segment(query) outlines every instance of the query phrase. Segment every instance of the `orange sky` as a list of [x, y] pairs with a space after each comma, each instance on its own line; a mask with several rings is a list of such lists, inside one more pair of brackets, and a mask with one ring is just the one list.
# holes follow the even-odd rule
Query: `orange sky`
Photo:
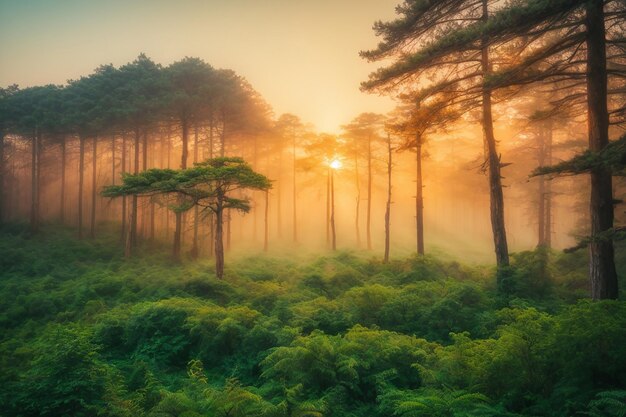
[[276, 113], [292, 112], [324, 131], [337, 131], [340, 126], [362, 111], [386, 112], [394, 106], [389, 99], [361, 93], [358, 86], [378, 66], [367, 63], [358, 56], [358, 50], [373, 48], [378, 42], [370, 26], [377, 19], [388, 20], [393, 18], [395, 6], [400, 0], [152, 0], [0, 0], [0, 86], [16, 83], [22, 86], [63, 82], [89, 73], [100, 64], [112, 63], [117, 66], [133, 60], [141, 51], [164, 66], [185, 56], [198, 56], [218, 68], [231, 68], [248, 79], [273, 107]]

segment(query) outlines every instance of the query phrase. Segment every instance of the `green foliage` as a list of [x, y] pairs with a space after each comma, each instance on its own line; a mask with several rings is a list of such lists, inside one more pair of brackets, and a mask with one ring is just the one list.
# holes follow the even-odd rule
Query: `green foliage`
[[[235, 259], [227, 280], [218, 280], [209, 270], [213, 264], [201, 261], [183, 265], [169, 263], [159, 247], [139, 248], [140, 257], [124, 262], [116, 246], [117, 234], [79, 243], [66, 230], [47, 230], [35, 241], [20, 226], [8, 225], [0, 237], [0, 248], [12, 257], [4, 258], [0, 278], [0, 387], [1, 414], [9, 416], [293, 416], [516, 416], [623, 415], [626, 366], [626, 305], [620, 301], [592, 302], [576, 301], [586, 280], [584, 259], [537, 250], [514, 256], [511, 290], [504, 298], [492, 285], [486, 270], [442, 262], [432, 257], [398, 260], [385, 264], [344, 253], [302, 262], [260, 258]], [[617, 259], [624, 256], [618, 245]]]
[[583, 414], [594, 417], [621, 417], [626, 416], [626, 391], [604, 391], [597, 394], [593, 400], [588, 405], [589, 410]]

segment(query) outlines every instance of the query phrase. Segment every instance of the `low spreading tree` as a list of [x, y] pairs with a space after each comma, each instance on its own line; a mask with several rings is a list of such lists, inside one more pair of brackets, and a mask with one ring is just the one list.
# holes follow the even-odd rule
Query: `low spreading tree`
[[[165, 205], [176, 213], [181, 213], [197, 206], [204, 212], [212, 212], [216, 218], [215, 242], [216, 274], [221, 280], [224, 269], [223, 218], [225, 210], [237, 210], [246, 213], [252, 208], [249, 199], [232, 197], [239, 190], [267, 190], [272, 187], [270, 180], [263, 175], [256, 172], [240, 157], [219, 157], [196, 164], [193, 168], [176, 170], [166, 169], [152, 169], [136, 174], [125, 174], [121, 185], [106, 186], [103, 192], [103, 196], [114, 197], [127, 195], [151, 197], [161, 204]], [[174, 258], [179, 259], [175, 247]]]

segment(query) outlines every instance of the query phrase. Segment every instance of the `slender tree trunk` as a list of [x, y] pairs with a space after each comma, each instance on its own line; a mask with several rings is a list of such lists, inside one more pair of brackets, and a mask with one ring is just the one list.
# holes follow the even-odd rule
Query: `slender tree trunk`
[[[256, 172], [258, 164], [258, 141], [256, 136], [254, 136], [253, 147], [253, 168]], [[258, 225], [258, 212], [256, 209], [253, 213], [253, 241], [255, 242], [257, 241]], [[259, 194], [253, 190], [253, 195], [256, 203], [256, 198]]]
[[[181, 256], [181, 243], [183, 223], [183, 213], [178, 211], [175, 214], [175, 227], [173, 249], [173, 256], [175, 260], [180, 260]], [[186, 119], [182, 117], [181, 121], [182, 129], [182, 144], [181, 165], [181, 169], [187, 169], [188, 145], [188, 123]]]
[[222, 203], [218, 200], [216, 213], [215, 236], [215, 248], [216, 270], [216, 274], [219, 279], [223, 279], [224, 263], [224, 258], [223, 235], [223, 208]]
[[[167, 144], [167, 169], [171, 168], [171, 159], [172, 147], [171, 132], [168, 127]], [[170, 210], [166, 210], [165, 217], [166, 222], [165, 229], [165, 239], [169, 239], [170, 225], [170, 219], [171, 215], [169, 211]]]
[[[537, 245], [538, 247], [545, 246], [546, 242], [546, 238], [545, 234], [546, 230], [546, 205], [545, 176], [539, 176], [538, 193], [538, 240]], [[538, 159], [539, 167], [545, 167], [545, 162], [546, 145], [545, 142], [545, 133], [543, 128], [541, 128], [538, 137]]]
[[[551, 249], [552, 245], [552, 185], [551, 181], [547, 181], [545, 187], [545, 221], [546, 225], [545, 232], [545, 246]], [[553, 139], [552, 124], [550, 120], [548, 126], [548, 136], [546, 146], [546, 163], [548, 166], [552, 165], [552, 143]]]
[[225, 114], [222, 110], [222, 129], [220, 133], [220, 141], [221, 145], [220, 152], [220, 157], [225, 157], [226, 139], [226, 127]]
[[[148, 137], [147, 130], [143, 130], [142, 139], [142, 171], [147, 171], [148, 167]], [[146, 204], [142, 204], [141, 217], [141, 234], [144, 239], [147, 235], [147, 228], [148, 208]]]
[[269, 247], [269, 190], [265, 190], [265, 205], [264, 228], [264, 251], [267, 252]]
[[[194, 224], [192, 244], [191, 255], [192, 259], [197, 259], [199, 250], [198, 247], [198, 242], [199, 220], [199, 207], [195, 204], [194, 211]], [[194, 164], [198, 162], [198, 128], [197, 123], [194, 127], [194, 149], [193, 160]]]
[[[609, 142], [608, 132], [609, 120], [607, 102], [606, 35], [604, 13], [604, 2], [600, 0], [589, 0], [587, 4], [585, 23], [587, 31], [587, 90], [589, 149], [594, 152], [599, 152], [607, 146]], [[618, 284], [614, 258], [614, 249], [612, 240], [602, 240], [598, 239], [589, 243], [591, 294], [593, 300], [610, 299], [618, 299]], [[604, 232], [613, 228], [614, 214], [612, 187], [612, 172], [606, 168], [596, 168], [591, 171], [591, 195], [590, 199], [591, 233], [592, 238]]]
[[[138, 209], [138, 196], [133, 194], [132, 199], [131, 213], [130, 230], [130, 238], [129, 240], [131, 248], [137, 247], [138, 241], [137, 231]], [[135, 130], [134, 149], [134, 173], [136, 176], [139, 172], [140, 152], [140, 141], [141, 137], [139, 128]]]
[[[111, 179], [112, 185], [115, 185], [116, 180], [115, 175], [116, 177], [116, 140], [114, 132], [111, 136], [111, 172], [112, 176]], [[115, 218], [115, 210], [112, 210], [111, 217], [108, 218]]]
[[66, 138], [64, 135], [61, 140], [61, 146], [60, 150], [61, 156], [61, 176], [60, 199], [60, 220], [61, 224], [65, 224], [65, 202], [66, 180]]
[[385, 216], [385, 245], [384, 256], [383, 263], [389, 263], [390, 243], [390, 210], [391, 206], [392, 180], [392, 154], [391, 139], [389, 134], [387, 134], [387, 149], [388, 153], [387, 170], [387, 196]]
[[188, 143], [189, 129], [188, 122], [185, 118], [181, 118], [182, 134], [181, 140], [182, 140], [181, 168], [182, 169], [187, 169], [188, 151]]
[[32, 233], [38, 232], [39, 228], [39, 174], [40, 166], [39, 162], [40, 156], [40, 147], [41, 135], [38, 128], [37, 128], [33, 137], [32, 143], [31, 168], [31, 210], [30, 229]]
[[296, 160], [296, 137], [293, 133], [292, 142], [292, 161], [293, 169], [292, 173], [293, 179], [292, 195], [293, 205], [293, 242], [297, 243], [298, 239], [297, 226], [297, 182], [296, 167], [297, 169]]
[[[132, 255], [132, 236], [130, 232], [130, 230], [127, 231], [129, 232], [125, 234], [124, 239], [124, 255], [127, 259], [128, 258]], [[128, 213], [129, 219], [126, 220], [128, 224], [132, 223], [132, 217], [133, 213], [132, 210]]]
[[231, 241], [232, 233], [231, 235], [232, 229], [231, 227], [232, 223], [232, 218], [231, 211], [229, 208], [226, 215], [227, 217], [226, 221], [227, 223], [227, 228], [226, 233], [227, 231], [226, 238], [226, 251], [230, 251], [231, 249]]
[[[215, 217], [213, 212], [209, 211], [208, 221], [209, 227], [209, 248], [208, 252], [210, 257], [212, 257], [214, 253], [215, 245]], [[214, 155], [214, 129], [213, 118], [211, 114], [209, 125], [209, 159], [213, 159]]]
[[366, 223], [367, 245], [367, 249], [370, 250], [372, 249], [371, 234], [371, 217], [372, 195], [372, 159], [371, 138], [371, 134], [368, 137], [368, 178], [367, 201], [367, 214]]
[[[485, 144], [487, 151], [489, 174], [490, 198], [490, 213], [497, 265], [501, 267], [509, 265], [509, 259], [507, 239], [504, 218], [504, 206], [501, 172], [501, 162], [496, 147], [496, 142], [494, 134], [491, 100], [491, 92], [488, 88], [483, 88], [482, 97], [482, 121]], [[482, 48], [481, 65], [484, 79], [491, 71], [488, 42], [484, 38]], [[485, 22], [488, 18], [488, 0], [482, 0], [483, 14], [482, 18]]]
[[277, 197], [277, 208], [276, 206], [277, 214], [277, 227], [278, 239], [282, 238], [282, 203], [281, 199], [282, 191], [282, 159], [283, 150], [281, 142], [279, 151], [278, 172], [277, 191], [276, 189]]
[[424, 215], [423, 192], [422, 159], [422, 138], [418, 135], [416, 138], [416, 220], [417, 252], [420, 256], [425, 254], [424, 234]]
[[0, 129], [0, 225], [4, 224], [5, 216], [5, 192], [4, 185], [5, 163], [5, 157], [4, 153], [5, 145], [5, 137], [4, 132]]
[[332, 250], [335, 251], [336, 249], [336, 239], [335, 216], [335, 210], [334, 187], [334, 169], [331, 169], [330, 181], [331, 207], [331, 213], [330, 218], [332, 237]]
[[360, 249], [361, 244], [360, 227], [359, 228], [360, 220], [360, 206], [361, 196], [360, 177], [358, 161], [358, 143], [357, 139], [354, 140], [355, 152], [355, 180], [357, 192], [356, 198], [355, 221], [356, 241], [357, 245]]
[[115, 160], [116, 154], [116, 139], [115, 134], [112, 134], [111, 139], [111, 168], [112, 178], [111, 180], [113, 185], [115, 185], [116, 179], [116, 158]]
[[83, 203], [84, 181], [84, 164], [85, 142], [86, 139], [82, 136], [79, 136], [79, 178], [78, 201], [78, 235], [79, 239], [83, 239]]
[[[121, 233], [122, 241], [126, 245], [127, 213], [127, 198], [124, 194], [122, 197], [122, 220]], [[121, 165], [121, 172], [126, 174], [127, 145], [126, 147], [126, 134], [122, 134], [122, 142]]]
[[91, 210], [90, 233], [90, 238], [95, 238], [96, 213], [97, 179], [97, 136], [94, 136], [93, 140], [92, 153], [92, 187]]
[[329, 247], [330, 245], [330, 168], [328, 168], [327, 176], [326, 201], [326, 242]]
[[182, 223], [182, 213], [177, 211], [175, 214], [175, 224], [174, 239], [172, 252], [174, 260], [180, 260], [181, 247]]

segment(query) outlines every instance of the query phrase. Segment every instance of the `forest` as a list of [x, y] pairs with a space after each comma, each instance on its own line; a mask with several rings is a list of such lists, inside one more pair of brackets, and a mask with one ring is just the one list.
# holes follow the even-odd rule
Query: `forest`
[[[215, 67], [205, 55], [178, 53], [168, 64], [141, 52], [124, 64], [103, 64], [63, 83], [7, 84], [0, 70], [0, 191], [0, 416], [292, 417], [356, 416], [626, 416], [626, 217], [622, 200], [626, 184], [626, 4], [623, 0], [405, 0], [372, 22], [373, 37], [350, 53], [370, 71], [353, 79], [362, 96], [380, 95], [394, 104], [386, 111], [354, 111], [333, 130], [321, 129], [293, 111], [279, 113], [243, 70]], [[0, 2], [0, 15], [13, 12]]]

